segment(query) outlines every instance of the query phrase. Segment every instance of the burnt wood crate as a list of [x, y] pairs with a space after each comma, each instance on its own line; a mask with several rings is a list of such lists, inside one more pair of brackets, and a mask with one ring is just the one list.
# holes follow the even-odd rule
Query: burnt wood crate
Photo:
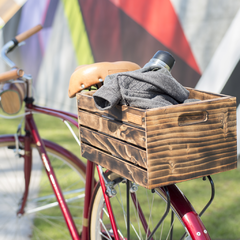
[[190, 92], [189, 98], [201, 99], [201, 101], [146, 110], [125, 106], [119, 106], [107, 111], [101, 111], [96, 108], [92, 95], [95, 91], [77, 93], [78, 112], [80, 129], [81, 150], [82, 156], [136, 183], [149, 189], [197, 178], [237, 168], [236, 119], [236, 98], [229, 96], [204, 92], [188, 88]]

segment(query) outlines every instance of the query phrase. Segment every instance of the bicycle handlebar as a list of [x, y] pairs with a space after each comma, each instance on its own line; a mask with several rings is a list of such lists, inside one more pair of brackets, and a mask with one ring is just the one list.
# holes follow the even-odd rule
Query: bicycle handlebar
[[10, 41], [8, 42], [2, 47], [1, 54], [2, 59], [6, 62], [6, 64], [12, 68], [16, 68], [16, 66], [14, 62], [10, 59], [7, 56], [7, 54], [15, 48], [21, 42], [30, 37], [42, 29], [42, 27], [40, 24], [18, 35]]
[[19, 43], [30, 37], [39, 31], [43, 28], [42, 25], [38, 24], [40, 25], [37, 25], [34, 27], [22, 33], [15, 37], [15, 38], [17, 41]]
[[13, 79], [16, 79], [23, 76], [24, 75], [24, 71], [21, 69], [14, 69], [9, 71], [8, 71], [0, 74], [0, 83], [6, 81]]
[[32, 98], [32, 79], [31, 75], [26, 75], [23, 70], [18, 68], [14, 62], [7, 56], [7, 54], [16, 48], [20, 42], [21, 42], [35, 34], [43, 28], [40, 24], [18, 35], [3, 46], [1, 50], [1, 56], [5, 63], [13, 70], [0, 74], [0, 83], [3, 82], [13, 79], [16, 79], [20, 77], [28, 84], [27, 91], [27, 96], [28, 98]]

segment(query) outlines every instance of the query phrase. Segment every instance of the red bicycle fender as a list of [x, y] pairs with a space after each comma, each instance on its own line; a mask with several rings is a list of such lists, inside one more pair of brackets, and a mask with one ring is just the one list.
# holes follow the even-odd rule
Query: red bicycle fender
[[189, 233], [192, 238], [192, 239], [197, 240], [209, 240], [211, 239], [205, 227], [200, 219], [200, 217], [194, 212], [189, 212], [185, 214], [182, 219], [185, 225], [188, 229]]

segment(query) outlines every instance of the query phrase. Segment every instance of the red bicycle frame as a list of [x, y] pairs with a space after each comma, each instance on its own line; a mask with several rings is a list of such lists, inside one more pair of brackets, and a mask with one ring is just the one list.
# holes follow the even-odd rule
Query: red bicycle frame
[[[78, 127], [77, 119], [77, 115], [61, 111], [43, 107], [36, 106], [32, 104], [27, 104], [26, 107], [25, 126], [26, 134], [24, 139], [25, 141], [24, 147], [25, 149], [24, 162], [25, 185], [25, 189], [22, 202], [18, 214], [24, 214], [24, 209], [28, 194], [28, 189], [30, 181], [31, 167], [31, 142], [35, 143], [44, 166], [50, 183], [52, 187], [66, 223], [68, 227], [70, 233], [73, 239], [80, 240], [80, 237], [65, 200], [52, 167], [45, 148], [44, 143], [40, 136], [32, 115], [32, 112], [42, 113], [62, 119], [67, 121]], [[83, 166], [83, 162], [79, 161], [77, 163], [75, 158], [75, 163], [79, 164], [81, 169], [86, 168], [86, 176], [85, 197], [82, 235], [81, 239], [88, 239], [88, 218], [90, 202], [93, 189], [96, 182], [94, 178], [94, 163], [87, 161], [87, 166]], [[60, 148], [55, 150], [60, 151]]]
[[[31, 169], [31, 154], [29, 154], [31, 151], [31, 135], [33, 141], [36, 145], [40, 155], [48, 177], [58, 202], [64, 218], [67, 225], [70, 233], [73, 239], [80, 240], [80, 237], [76, 228], [76, 227], [62, 193], [53, 169], [50, 162], [45, 149], [44, 143], [39, 134], [31, 112], [41, 113], [56, 117], [69, 122], [78, 127], [77, 119], [77, 115], [59, 110], [43, 107], [38, 106], [31, 104], [26, 104], [25, 128], [26, 131], [24, 148], [26, 153], [24, 157], [25, 163], [24, 171], [25, 177], [25, 189], [21, 206], [18, 214], [24, 214], [24, 209], [28, 194], [28, 189], [30, 181]], [[95, 165], [92, 161], [87, 161], [86, 172], [86, 178], [84, 207], [83, 220], [83, 226], [81, 236], [81, 240], [89, 240], [89, 226], [88, 228], [89, 211], [91, 200], [93, 190], [96, 183], [94, 176]], [[115, 231], [115, 239], [118, 239], [118, 233], [117, 235], [116, 225], [109, 200], [105, 200], [110, 204], [107, 205], [108, 213], [112, 216], [111, 221], [112, 226]], [[109, 199], [107, 195], [104, 190], [103, 192], [105, 199]], [[81, 160], [79, 161], [80, 167], [83, 168]], [[105, 189], [104, 182], [101, 182], [103, 189]], [[60, 149], [55, 149], [58, 151]]]
[[[73, 239], [89, 240], [89, 211], [93, 190], [96, 183], [94, 176], [95, 164], [89, 160], [85, 166], [77, 157], [77, 159], [66, 150], [50, 142], [41, 139], [32, 115], [32, 112], [41, 113], [56, 117], [69, 122], [78, 128], [77, 115], [58, 110], [38, 106], [31, 104], [27, 104], [26, 107], [25, 126], [26, 134], [24, 137], [24, 145], [25, 151], [24, 160], [25, 190], [23, 196], [21, 205], [18, 214], [24, 214], [24, 209], [28, 194], [28, 190], [31, 174], [31, 143], [35, 143], [37, 147], [50, 182], [56, 197], [72, 238]], [[45, 145], [46, 143], [54, 149], [71, 159], [84, 171], [86, 170], [86, 177], [85, 194], [83, 218], [83, 226], [81, 236], [79, 236], [78, 232], [62, 193], [45, 149]], [[170, 185], [168, 188], [171, 198], [171, 203], [174, 208], [178, 209], [178, 212], [184, 223], [188, 228], [192, 239], [210, 239], [210, 238], [203, 224], [191, 205], [187, 200], [183, 194], [179, 191], [175, 185]], [[105, 183], [100, 173], [99, 175], [100, 183], [103, 191], [103, 195], [106, 202], [106, 206], [110, 216], [112, 216], [110, 219], [111, 224], [114, 231], [114, 239], [119, 239], [115, 221], [110, 202], [105, 190]], [[144, 227], [145, 231], [149, 231], [143, 214], [140, 210], [139, 216]], [[132, 200], [135, 206], [139, 204], [137, 198], [132, 195]], [[163, 192], [164, 194], [164, 188], [159, 188]]]
[[[74, 240], [82, 239], [83, 240], [89, 240], [89, 212], [93, 189], [96, 182], [94, 178], [94, 174], [95, 164], [87, 160], [87, 166], [84, 165], [79, 159], [63, 148], [51, 142], [42, 139], [39, 134], [38, 130], [33, 118], [32, 113], [33, 112], [41, 113], [56, 117], [69, 122], [78, 128], [77, 115], [58, 110], [37, 106], [32, 104], [33, 100], [32, 95], [32, 80], [30, 76], [24, 74], [23, 78], [26, 80], [27, 88], [25, 127], [26, 132], [25, 136], [19, 136], [24, 143], [24, 148], [25, 152], [24, 156], [24, 165], [25, 189], [20, 207], [17, 213], [20, 215], [24, 213], [25, 204], [28, 196], [28, 192], [31, 175], [32, 155], [31, 144], [34, 143], [37, 147], [48, 177], [71, 235]], [[45, 144], [49, 147], [61, 153], [70, 159], [84, 171], [86, 172], [86, 177], [85, 194], [83, 220], [83, 225], [81, 239], [79, 235], [60, 188], [50, 161], [45, 148]], [[172, 207], [177, 209], [183, 222], [187, 228], [193, 240], [194, 239], [211, 239], [195, 211], [185, 197], [175, 185], [171, 185], [167, 187], [170, 194]], [[9, 59], [6, 55], [16, 47], [19, 43], [37, 32], [43, 27], [37, 26], [16, 37], [15, 39], [5, 44], [2, 50], [1, 55], [5, 62], [12, 68], [16, 68], [16, 64]], [[119, 239], [115, 221], [108, 195], [106, 193], [105, 183], [100, 172], [99, 177], [111, 223], [114, 234], [114, 239]], [[144, 228], [148, 235], [148, 226], [142, 212], [140, 211], [139, 215]], [[13, 141], [14, 136], [0, 136], [0, 142]], [[138, 201], [134, 195], [132, 195], [132, 199], [135, 206], [140, 209]], [[160, 188], [160, 189], [164, 195], [164, 188]], [[14, 75], [17, 79], [20, 75]], [[9, 80], [12, 78], [8, 76]], [[8, 79], [4, 79], [5, 82]]]

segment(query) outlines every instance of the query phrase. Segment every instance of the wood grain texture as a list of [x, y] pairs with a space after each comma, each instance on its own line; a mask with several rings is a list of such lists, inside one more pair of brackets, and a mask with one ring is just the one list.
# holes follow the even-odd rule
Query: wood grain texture
[[19, 96], [17, 92], [11, 91], [7, 91], [3, 93], [2, 92], [1, 98], [2, 98], [1, 102], [2, 108], [5, 113], [11, 114], [15, 114], [19, 112], [21, 108], [21, 101]]
[[146, 148], [146, 144], [145, 131], [125, 124], [102, 117], [83, 111], [79, 110], [78, 114], [79, 118], [79, 124], [90, 128], [119, 139], [143, 148]]
[[95, 104], [94, 100], [92, 96], [93, 95], [95, 91], [92, 91], [88, 92], [82, 92], [77, 94], [77, 100], [78, 106], [79, 108], [90, 112], [97, 113], [101, 116], [102, 115], [106, 116], [113, 119], [114, 120], [116, 120], [128, 123], [133, 124], [140, 127], [145, 128], [145, 110], [126, 106], [124, 105], [122, 106], [118, 105], [115, 107], [109, 110], [102, 111], [97, 108]]
[[153, 187], [163, 183], [170, 184], [204, 176], [206, 174], [212, 174], [236, 168], [237, 164], [236, 131], [236, 99], [233, 97], [217, 95], [211, 98], [208, 93], [195, 93], [204, 100], [196, 103], [184, 104], [176, 108], [172, 107], [150, 111], [146, 111], [147, 154], [149, 185]]
[[201, 101], [188, 103], [184, 104], [174, 105], [154, 109], [146, 110], [146, 113], [147, 117], [146, 121], [159, 119], [163, 118], [167, 115], [165, 114], [170, 114], [174, 113], [179, 115], [179, 114], [195, 112], [196, 111], [216, 110], [222, 108], [236, 107], [236, 98], [234, 97], [224, 97], [222, 98], [212, 99]]
[[221, 97], [221, 98], [225, 96], [226, 95], [212, 93], [210, 92], [206, 92], [198, 90], [193, 89], [188, 87], [185, 88], [188, 89], [190, 93], [188, 98], [191, 99], [197, 99], [202, 100], [215, 99]]
[[161, 186], [178, 183], [181, 182], [198, 178], [218, 173], [235, 169], [237, 167], [237, 163], [235, 160], [235, 156], [234, 156], [231, 161], [230, 157], [227, 158], [229, 163], [222, 166], [223, 165], [221, 165], [217, 167], [211, 168], [211, 166], [205, 166], [205, 168], [201, 168], [201, 171], [198, 170], [200, 169], [196, 169], [192, 172], [188, 172], [184, 173], [182, 171], [178, 174], [174, 174], [174, 175], [169, 174], [169, 171], [162, 172], [159, 176], [163, 176], [162, 178], [152, 179], [148, 179], [148, 184], [149, 184], [148, 188], [150, 189]]
[[[177, 171], [180, 169], [185, 170], [182, 168], [186, 168], [188, 170], [189, 167], [196, 166], [202, 167], [205, 163], [210, 163], [216, 161], [220, 159], [225, 159], [230, 156], [232, 157], [236, 156], [236, 147], [231, 147], [231, 148], [223, 150], [219, 149], [217, 149], [208, 153], [205, 152], [203, 153], [196, 154], [195, 156], [191, 155], [187, 158], [184, 156], [172, 157], [158, 158], [151, 161], [151, 165], [147, 168], [150, 174], [154, 174], [162, 170], [166, 170], [167, 169], [172, 172]], [[189, 161], [189, 158], [191, 158], [191, 161]]]
[[82, 156], [93, 162], [98, 164], [107, 169], [109, 169], [123, 177], [127, 178], [127, 179], [147, 188], [148, 188], [147, 179], [147, 171], [128, 163], [127, 162], [117, 158], [110, 155], [85, 144], [82, 144], [81, 149], [82, 147]]
[[236, 137], [231, 137], [224, 141], [221, 139], [217, 139], [209, 141], [205, 141], [189, 142], [189, 141], [184, 144], [183, 143], [175, 144], [171, 144], [171, 143], [164, 145], [158, 145], [157, 147], [149, 149], [148, 154], [148, 158], [155, 159], [155, 158], [168, 157], [188, 156], [188, 155], [197, 153], [208, 152], [216, 149], [223, 148], [228, 148], [234, 146], [236, 143]]
[[[118, 106], [113, 109], [111, 113], [104, 111], [95, 110], [95, 106], [87, 107], [79, 111], [79, 115], [80, 133], [83, 144], [82, 148], [84, 156], [97, 163], [131, 180], [133, 179], [139, 184], [149, 189], [205, 176], [237, 168], [237, 139], [236, 116], [236, 98], [220, 94], [215, 94], [189, 89], [190, 93], [189, 98], [199, 98], [201, 101], [164, 107], [160, 108], [137, 111], [126, 106]], [[137, 122], [135, 127], [119, 122], [124, 120], [129, 123], [128, 121]], [[93, 100], [90, 93], [87, 97], [89, 102]], [[87, 96], [81, 96], [81, 101]]]
[[146, 151], [128, 144], [124, 142], [120, 141], [108, 136], [81, 126], [80, 129], [80, 137], [82, 142], [100, 149], [112, 155], [125, 160], [131, 162], [136, 165], [138, 165], [144, 168], [147, 168], [147, 162]]
[[[147, 113], [146, 122], [147, 126], [146, 129], [147, 135], [148, 149], [156, 145], [156, 142], [164, 141], [168, 140], [168, 144], [171, 143], [169, 139], [177, 138], [175, 139], [182, 138], [206, 138], [206, 136], [211, 136], [215, 139], [220, 133], [224, 139], [229, 137], [236, 136], [236, 102], [225, 98], [223, 101], [225, 106], [221, 108], [222, 104], [217, 101], [217, 105], [213, 103], [206, 106], [204, 112], [206, 112], [207, 118], [204, 120], [199, 122], [198, 116], [201, 111], [197, 111], [202, 108], [201, 103], [194, 107], [194, 111], [183, 112], [179, 112], [164, 114], [161, 112], [156, 113], [155, 118], [156, 119], [152, 120], [152, 114], [148, 119], [148, 111]], [[183, 125], [183, 115], [187, 119]], [[167, 115], [169, 117], [167, 123], [165, 115]], [[213, 109], [214, 105], [217, 108]], [[205, 105], [203, 100], [202, 104]], [[199, 142], [203, 141], [199, 139]], [[149, 122], [149, 118], [151, 119]]]
[[[193, 115], [199, 113], [199, 111], [195, 111], [197, 110], [190, 112], [178, 112], [166, 114], [162, 114], [149, 117], [146, 119], [146, 123], [147, 127], [152, 126], [150, 125], [164, 124], [162, 123], [174, 124], [172, 123], [178, 124], [178, 119], [182, 117], [182, 116], [191, 115], [191, 114]], [[208, 114], [208, 119], [215, 118], [219, 116], [219, 114], [223, 115], [224, 113], [235, 114], [236, 110], [236, 107], [232, 106], [234, 107], [231, 107], [221, 108], [221, 112], [219, 112], [219, 109], [214, 109], [201, 111], [203, 112], [207, 112]]]

